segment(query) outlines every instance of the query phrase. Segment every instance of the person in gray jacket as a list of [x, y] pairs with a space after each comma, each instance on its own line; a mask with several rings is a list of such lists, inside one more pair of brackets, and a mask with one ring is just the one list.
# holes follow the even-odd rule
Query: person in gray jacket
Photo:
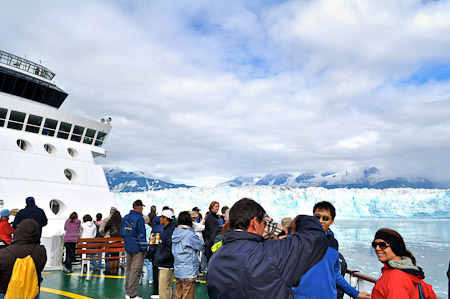
[[191, 299], [195, 298], [195, 284], [199, 267], [197, 252], [202, 250], [204, 246], [204, 242], [196, 235], [193, 229], [193, 225], [191, 220], [191, 216], [189, 212], [180, 212], [178, 219], [178, 226], [174, 231], [172, 237], [172, 253], [174, 257], [174, 273], [176, 284], [175, 299]]

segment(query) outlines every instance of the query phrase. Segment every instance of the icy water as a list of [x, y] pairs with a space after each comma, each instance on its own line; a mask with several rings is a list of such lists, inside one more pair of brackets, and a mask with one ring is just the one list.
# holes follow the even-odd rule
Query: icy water
[[370, 275], [378, 278], [381, 274], [381, 269], [382, 265], [378, 260], [371, 246], [375, 232], [380, 228], [384, 227], [393, 229], [399, 232], [404, 238], [407, 248], [413, 253], [417, 260], [417, 265], [423, 268], [426, 282], [433, 285], [433, 288], [438, 296], [448, 298], [448, 280], [446, 274], [449, 265], [450, 257], [450, 219], [444, 220], [433, 220], [425, 219], [413, 220], [409, 219], [355, 220], [356, 219], [349, 220], [337, 219], [331, 228], [339, 242], [339, 250], [344, 256], [348, 264], [348, 268], [353, 270], [358, 270], [362, 273]]

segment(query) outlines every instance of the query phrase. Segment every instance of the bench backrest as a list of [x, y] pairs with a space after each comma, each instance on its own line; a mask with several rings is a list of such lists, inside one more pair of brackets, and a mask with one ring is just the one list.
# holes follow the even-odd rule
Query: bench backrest
[[104, 253], [105, 252], [110, 253], [125, 252], [123, 238], [117, 237], [111, 237], [109, 238], [78, 238], [76, 246], [76, 254]]

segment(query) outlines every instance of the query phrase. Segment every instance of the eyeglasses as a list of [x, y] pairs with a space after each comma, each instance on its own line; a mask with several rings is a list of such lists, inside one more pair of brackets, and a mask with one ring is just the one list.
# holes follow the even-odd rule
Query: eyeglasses
[[330, 219], [330, 217], [326, 216], [322, 216], [318, 214], [314, 215], [316, 218], [320, 220], [322, 218], [323, 221], [329, 221]]
[[375, 250], [378, 245], [380, 248], [381, 249], [387, 249], [385, 248], [390, 247], [390, 244], [387, 243], [383, 241], [384, 242], [377, 242], [373, 241], [372, 244], [372, 246]]

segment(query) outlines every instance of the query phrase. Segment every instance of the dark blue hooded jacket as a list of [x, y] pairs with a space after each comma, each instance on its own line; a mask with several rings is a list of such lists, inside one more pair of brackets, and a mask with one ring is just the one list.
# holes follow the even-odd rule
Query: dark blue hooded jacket
[[292, 288], [301, 276], [322, 259], [327, 249], [327, 238], [320, 223], [317, 218], [303, 215], [296, 218], [296, 225], [297, 231], [293, 236], [283, 240], [265, 240], [259, 235], [243, 231], [225, 231], [222, 247], [215, 252], [209, 263], [207, 286], [209, 296], [214, 299], [238, 298], [242, 299], [247, 298], [255, 299], [260, 298], [281, 299], [293, 298]]
[[132, 210], [122, 219], [121, 226], [121, 236], [124, 240], [125, 250], [128, 253], [136, 253], [143, 252], [147, 250], [147, 246], [138, 244], [141, 243], [146, 243], [146, 234], [145, 223], [142, 214], [136, 211]]
[[172, 220], [170, 223], [166, 225], [160, 234], [160, 238], [153, 261], [157, 267], [168, 268], [174, 268], [174, 258], [172, 254], [172, 235], [175, 229], [173, 222]]
[[45, 212], [34, 204], [27, 204], [27, 206], [23, 209], [19, 211], [15, 217], [14, 221], [12, 225], [13, 228], [16, 229], [18, 224], [24, 220], [26, 219], [30, 219], [34, 220], [38, 223], [39, 229], [39, 236], [41, 236], [42, 231], [42, 227], [46, 226], [48, 222]]

